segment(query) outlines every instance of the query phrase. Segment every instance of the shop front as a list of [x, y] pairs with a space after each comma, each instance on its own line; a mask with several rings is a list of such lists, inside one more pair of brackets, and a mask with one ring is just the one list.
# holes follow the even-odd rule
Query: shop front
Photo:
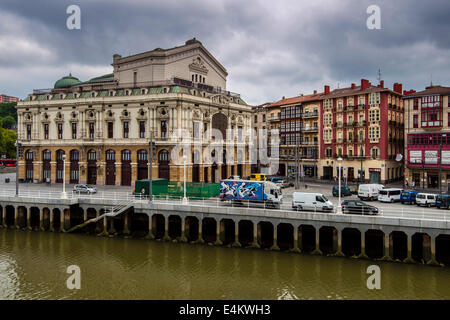
[[381, 168], [369, 168], [369, 179], [370, 183], [381, 183]]

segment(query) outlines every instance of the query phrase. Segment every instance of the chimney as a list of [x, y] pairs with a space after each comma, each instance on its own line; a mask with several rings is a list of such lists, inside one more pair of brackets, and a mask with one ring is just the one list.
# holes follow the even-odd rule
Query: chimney
[[400, 83], [394, 83], [393, 90], [393, 91], [397, 93], [402, 94], [402, 84]]
[[403, 95], [406, 95], [404, 96], [409, 95], [415, 93], [416, 93], [416, 91], [412, 89], [408, 91], [406, 90], [403, 91]]
[[317, 90], [314, 90], [314, 95], [318, 94], [317, 93]]
[[356, 87], [354, 83], [351, 84], [351, 89], [355, 89], [355, 87]]
[[330, 86], [326, 85], [324, 87], [324, 93], [325, 95], [330, 93]]
[[285, 96], [283, 96], [282, 99], [283, 101], [285, 98]]
[[380, 80], [379, 86], [380, 88], [384, 88], [384, 80]]
[[365, 79], [361, 79], [361, 91], [362, 91], [366, 90], [369, 86], [370, 82], [369, 84], [369, 81]]

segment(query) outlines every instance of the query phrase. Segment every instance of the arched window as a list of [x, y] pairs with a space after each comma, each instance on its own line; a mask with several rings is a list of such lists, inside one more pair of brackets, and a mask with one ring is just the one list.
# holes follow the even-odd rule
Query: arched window
[[169, 152], [166, 150], [164, 149], [159, 152], [159, 158], [158, 156], [159, 162], [169, 162], [170, 158], [169, 160]]
[[56, 153], [56, 157], [57, 161], [63, 161], [63, 155], [65, 154], [64, 150], [57, 150]]
[[129, 150], [122, 150], [121, 156], [121, 160], [124, 161], [131, 161], [131, 151]]
[[92, 149], [88, 151], [88, 161], [95, 161], [97, 160], [96, 155], [96, 151]]
[[71, 150], [70, 153], [70, 161], [79, 161], [79, 151], [77, 150]]
[[44, 161], [48, 161], [51, 160], [51, 152], [48, 150], [44, 150], [43, 153], [43, 159]]
[[116, 155], [114, 150], [107, 150], [106, 153], [106, 160], [109, 161], [115, 161], [116, 159]]
[[148, 161], [148, 154], [147, 150], [138, 150], [137, 154], [138, 160], [139, 161]]

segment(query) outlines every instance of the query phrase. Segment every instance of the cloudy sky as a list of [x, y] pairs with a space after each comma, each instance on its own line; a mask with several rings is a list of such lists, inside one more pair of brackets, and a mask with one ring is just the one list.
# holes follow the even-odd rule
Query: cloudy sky
[[[246, 102], [253, 105], [323, 89], [323, 84], [329, 84], [332, 88], [348, 86], [353, 82], [358, 83], [362, 77], [376, 83], [379, 68], [386, 85], [392, 88], [393, 82], [402, 82], [404, 89], [423, 89], [433, 78], [433, 83], [450, 86], [450, 0], [369, 0], [316, 0], [312, 1], [266, 0], [101, 0], [0, 0], [0, 92], [23, 98], [35, 88], [51, 88], [56, 80], [70, 72], [83, 81], [93, 77], [112, 72], [111, 62], [113, 53], [127, 55], [151, 50], [157, 47], [168, 48], [184, 44], [185, 40], [195, 37], [227, 68], [229, 74], [227, 89], [241, 94]], [[66, 9], [71, 3], [81, 7], [81, 30], [68, 30], [66, 26]], [[381, 10], [381, 30], [369, 30], [365, 23], [370, 14], [365, 13], [369, 5], [378, 5]]]

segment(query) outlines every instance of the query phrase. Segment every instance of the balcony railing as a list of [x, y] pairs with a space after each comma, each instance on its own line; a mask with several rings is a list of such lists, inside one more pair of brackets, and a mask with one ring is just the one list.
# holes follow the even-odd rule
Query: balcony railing
[[269, 120], [267, 121], [271, 122], [280, 121], [280, 117], [272, 117], [267, 119]]
[[318, 131], [318, 127], [314, 126], [312, 127], [307, 127], [303, 128], [303, 131], [306, 132], [313, 132]]
[[307, 113], [303, 113], [302, 116], [304, 118], [311, 118], [318, 117], [318, 112], [305, 112]]

